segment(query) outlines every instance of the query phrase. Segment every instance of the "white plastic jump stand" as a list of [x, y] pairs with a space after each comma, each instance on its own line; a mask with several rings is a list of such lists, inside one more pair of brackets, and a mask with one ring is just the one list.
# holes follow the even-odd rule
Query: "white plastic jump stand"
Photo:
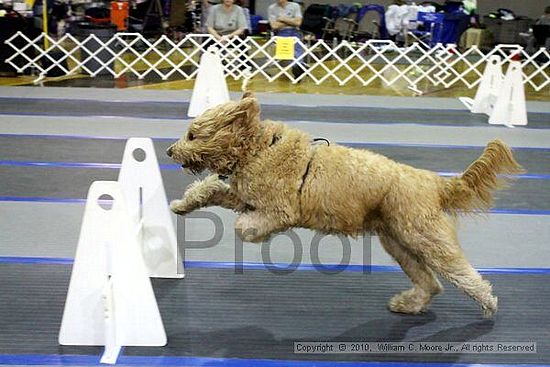
[[495, 103], [503, 81], [503, 77], [501, 64], [501, 60], [499, 56], [493, 55], [488, 60], [477, 91], [474, 99], [467, 97], [459, 97], [459, 100], [473, 113], [482, 113], [490, 116], [493, 110], [493, 106]]
[[510, 63], [492, 112], [489, 119], [489, 124], [498, 124], [505, 125], [509, 127], [514, 127], [514, 125], [525, 126], [528, 122], [524, 89], [522, 67], [520, 61], [511, 61]]
[[125, 194], [130, 215], [138, 225], [139, 243], [139, 248], [144, 258], [148, 273], [152, 277], [169, 278], [184, 278], [184, 272], [182, 258], [178, 250], [176, 234], [164, 187], [162, 178], [152, 140], [148, 138], [130, 138], [127, 142], [125, 148], [118, 180], [121, 184]]
[[230, 101], [229, 92], [223, 70], [223, 66], [217, 50], [211, 47], [202, 56], [200, 62], [197, 76], [191, 98], [188, 113], [188, 117], [197, 117], [207, 110], [216, 106]]
[[[117, 182], [97, 181], [92, 184], [89, 191], [60, 331], [59, 344], [67, 345], [105, 346], [105, 351], [101, 363], [115, 363], [122, 346], [165, 346], [167, 341], [160, 313], [135, 233], [135, 224], [129, 214], [121, 184]], [[105, 209], [100, 206], [99, 199], [106, 195], [113, 199], [111, 209]]]

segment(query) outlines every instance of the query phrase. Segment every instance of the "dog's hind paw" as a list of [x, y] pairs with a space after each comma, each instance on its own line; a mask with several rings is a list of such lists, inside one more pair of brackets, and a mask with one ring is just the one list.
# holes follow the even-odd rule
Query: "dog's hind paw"
[[498, 298], [494, 296], [493, 295], [487, 304], [482, 306], [483, 317], [487, 319], [491, 318], [496, 314], [498, 307]]
[[413, 288], [400, 293], [391, 298], [388, 304], [389, 310], [396, 313], [412, 314], [414, 315], [419, 314], [425, 312], [431, 300], [431, 297], [425, 293]]

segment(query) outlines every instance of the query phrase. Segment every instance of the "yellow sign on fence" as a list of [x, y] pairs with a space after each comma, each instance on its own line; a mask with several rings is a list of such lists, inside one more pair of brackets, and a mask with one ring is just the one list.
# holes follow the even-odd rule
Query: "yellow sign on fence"
[[275, 59], [284, 60], [294, 60], [294, 45], [295, 41], [294, 37], [277, 37], [276, 42]]

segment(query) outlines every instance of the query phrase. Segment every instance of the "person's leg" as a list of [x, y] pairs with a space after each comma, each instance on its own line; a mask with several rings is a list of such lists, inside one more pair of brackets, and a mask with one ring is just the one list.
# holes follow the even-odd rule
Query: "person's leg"
[[294, 60], [291, 64], [293, 74], [295, 78], [299, 78], [304, 72], [307, 66], [305, 63], [305, 58], [302, 57], [304, 50], [298, 40], [302, 40], [302, 36], [300, 31], [296, 29], [292, 28], [286, 28], [278, 31], [276, 36], [285, 37], [295, 37], [294, 52]]

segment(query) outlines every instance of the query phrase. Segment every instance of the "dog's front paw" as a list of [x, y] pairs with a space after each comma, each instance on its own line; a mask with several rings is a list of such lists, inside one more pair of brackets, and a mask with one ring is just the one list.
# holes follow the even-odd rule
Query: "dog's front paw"
[[170, 210], [176, 214], [181, 215], [187, 214], [189, 212], [184, 204], [184, 201], [182, 200], [174, 200], [170, 202]]

